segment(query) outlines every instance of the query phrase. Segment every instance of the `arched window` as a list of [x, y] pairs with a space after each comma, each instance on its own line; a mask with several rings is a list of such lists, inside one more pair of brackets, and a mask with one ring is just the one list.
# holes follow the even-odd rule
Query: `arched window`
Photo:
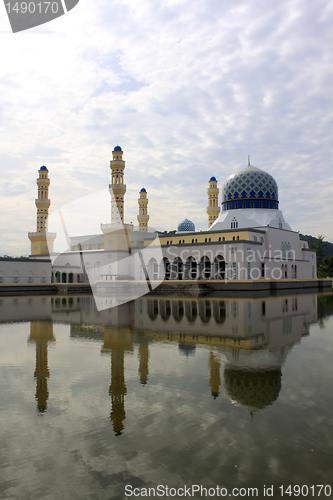
[[214, 261], [213, 266], [213, 278], [216, 279], [225, 279], [225, 261], [222, 255], [217, 255]]
[[231, 229], [238, 228], [238, 222], [236, 218], [234, 217], [231, 222]]
[[97, 261], [94, 267], [94, 280], [97, 281], [101, 279], [101, 263]]
[[19, 274], [16, 270], [13, 275], [12, 281], [14, 284], [19, 283], [20, 280], [19, 275]]
[[91, 278], [91, 266], [89, 262], [85, 263], [85, 272], [84, 281], [88, 281], [89, 280], [90, 282]]
[[165, 280], [169, 280], [170, 278], [170, 262], [167, 258], [163, 258], [164, 274], [164, 278]]

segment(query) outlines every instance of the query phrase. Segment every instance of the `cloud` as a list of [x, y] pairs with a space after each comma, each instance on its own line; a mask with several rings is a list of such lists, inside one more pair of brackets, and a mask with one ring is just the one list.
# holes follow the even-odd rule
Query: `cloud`
[[[315, 229], [333, 241], [330, 202], [333, 190], [329, 186], [332, 151], [330, 132], [333, 124], [332, 99], [332, 10], [327, 0], [312, 5], [304, 0], [283, 1], [275, 5], [257, 0], [253, 2], [171, 1], [158, 5], [150, 0], [140, 0], [134, 4], [128, 1], [110, 3], [95, 1], [94, 6], [81, 2], [70, 13], [27, 34], [1, 35], [6, 48], [1, 55], [1, 174], [6, 196], [0, 198], [0, 209], [6, 216], [8, 225], [23, 234], [35, 227], [35, 179], [41, 162], [48, 165], [51, 180], [50, 195], [55, 204], [65, 203], [107, 186], [112, 148], [118, 143], [123, 147], [126, 164], [126, 212], [132, 221], [137, 215], [136, 192], [144, 185], [149, 192], [151, 221], [161, 229], [175, 229], [175, 222], [185, 217], [196, 218], [203, 229], [207, 227], [206, 192], [209, 176], [216, 175], [221, 189], [224, 179], [246, 163], [247, 155], [251, 153], [251, 162], [274, 176], [279, 184], [281, 207], [293, 229], [309, 232]], [[26, 190], [24, 197], [25, 208], [29, 215], [27, 223], [6, 210], [7, 197], [19, 195], [21, 182]], [[313, 218], [313, 204], [304, 207], [304, 200], [322, 199]], [[2, 19], [0, 29], [7, 30], [6, 20]], [[11, 248], [10, 240], [2, 240], [2, 244]]]

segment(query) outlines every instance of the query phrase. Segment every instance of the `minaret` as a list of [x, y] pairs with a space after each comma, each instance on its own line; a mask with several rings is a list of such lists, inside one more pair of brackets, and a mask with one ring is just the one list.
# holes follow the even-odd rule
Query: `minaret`
[[218, 203], [218, 198], [219, 190], [217, 187], [217, 179], [213, 176], [212, 176], [209, 181], [209, 188], [207, 189], [208, 199], [208, 205], [206, 210], [208, 215], [208, 229], [218, 217], [220, 210]]
[[125, 163], [122, 158], [123, 154], [121, 147], [117, 145], [114, 149], [112, 153], [114, 160], [110, 161], [111, 175], [111, 183], [109, 186], [109, 191], [111, 195], [111, 224], [113, 225], [124, 224], [124, 197], [126, 190], [126, 186], [124, 183], [124, 175]]
[[31, 255], [46, 255], [53, 252], [53, 242], [56, 236], [56, 233], [48, 233], [48, 219], [49, 213], [48, 213], [51, 202], [49, 198], [49, 190], [50, 180], [48, 177], [48, 169], [43, 165], [39, 170], [39, 177], [37, 178], [38, 192], [38, 196], [35, 202], [37, 209], [37, 228], [36, 232], [29, 232], [28, 236], [31, 242]]
[[139, 214], [137, 217], [139, 224], [139, 230], [142, 231], [148, 231], [148, 225], [149, 217], [147, 209], [148, 204], [147, 193], [145, 188], [140, 189], [140, 198], [138, 199], [139, 209]]

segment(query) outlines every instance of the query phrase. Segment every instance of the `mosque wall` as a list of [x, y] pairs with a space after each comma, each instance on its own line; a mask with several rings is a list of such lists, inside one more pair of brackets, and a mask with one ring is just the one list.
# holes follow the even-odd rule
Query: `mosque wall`
[[50, 283], [51, 279], [51, 262], [47, 259], [29, 259], [1, 258], [0, 256], [0, 284], [25, 284]]

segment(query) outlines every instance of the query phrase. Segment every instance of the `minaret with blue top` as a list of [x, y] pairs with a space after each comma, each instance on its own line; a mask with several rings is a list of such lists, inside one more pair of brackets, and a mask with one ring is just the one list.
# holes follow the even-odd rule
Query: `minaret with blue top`
[[139, 230], [142, 231], [148, 231], [148, 224], [149, 218], [147, 206], [149, 201], [148, 201], [146, 189], [143, 187], [140, 191], [140, 198], [138, 199], [139, 209], [139, 214], [137, 218], [139, 225]]
[[218, 202], [218, 198], [219, 190], [217, 187], [217, 179], [213, 176], [212, 176], [209, 181], [209, 188], [207, 189], [208, 199], [208, 205], [206, 210], [208, 215], [208, 229], [213, 224], [218, 217], [220, 210]]
[[124, 175], [125, 163], [122, 158], [123, 154], [121, 147], [118, 144], [114, 149], [112, 153], [114, 160], [110, 161], [111, 177], [111, 183], [109, 186], [109, 190], [111, 197], [111, 224], [116, 225], [123, 224], [124, 220], [124, 197], [126, 190], [126, 186], [124, 183]]
[[50, 180], [48, 177], [49, 172], [46, 166], [42, 165], [38, 171], [39, 175], [37, 179], [38, 193], [35, 202], [37, 210], [37, 217], [36, 232], [29, 232], [28, 236], [31, 242], [31, 255], [47, 255], [53, 252], [53, 244], [56, 234], [54, 233], [48, 233], [48, 223], [49, 209], [51, 202], [49, 198], [49, 190]]

